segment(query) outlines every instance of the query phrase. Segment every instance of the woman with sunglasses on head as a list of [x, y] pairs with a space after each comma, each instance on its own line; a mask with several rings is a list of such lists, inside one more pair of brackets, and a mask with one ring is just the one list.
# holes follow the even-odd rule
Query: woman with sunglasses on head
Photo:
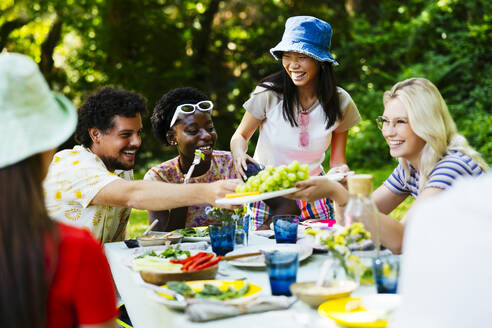
[[[383, 97], [384, 109], [383, 115], [377, 118], [377, 123], [390, 148], [390, 156], [398, 158], [399, 164], [385, 182], [371, 195], [380, 212], [380, 240], [383, 245], [396, 253], [400, 253], [401, 249], [406, 216], [400, 222], [387, 215], [410, 195], [418, 201], [439, 193], [451, 187], [458, 178], [464, 176], [478, 176], [489, 170], [488, 166], [479, 153], [470, 147], [466, 139], [458, 133], [455, 124], [439, 91], [431, 82], [423, 78], [412, 78], [395, 84], [391, 90], [385, 92]], [[340, 184], [323, 179], [314, 178], [296, 184], [301, 190], [289, 196], [295, 199], [311, 200], [328, 196], [335, 200], [341, 207], [347, 203], [348, 193]]]
[[103, 328], [116, 326], [115, 319], [118, 313], [115, 292], [110, 270], [101, 246], [91, 235], [89, 231], [55, 222], [48, 216], [43, 193], [42, 184], [56, 148], [71, 136], [75, 129], [77, 121], [77, 113], [70, 101], [61, 95], [52, 93], [34, 61], [23, 55], [11, 53], [0, 54], [0, 262], [0, 327], [32, 328], [59, 327]]
[[[330, 47], [332, 31], [329, 24], [317, 18], [308, 16], [289, 17], [286, 22], [284, 34], [280, 43], [270, 50], [271, 54], [282, 62], [282, 70], [263, 79], [253, 92], [251, 97], [244, 105], [246, 111], [240, 124], [231, 140], [231, 151], [233, 155], [235, 168], [242, 177], [249, 161], [256, 161], [264, 165], [287, 165], [296, 159], [301, 164], [309, 164], [311, 176], [324, 174], [322, 166], [326, 150], [330, 147], [330, 165], [332, 172], [348, 172], [345, 155], [348, 130], [361, 120], [355, 104], [348, 93], [336, 85], [333, 72], [333, 66], [338, 64], [330, 53]], [[299, 202], [302, 219], [314, 218], [321, 219], [333, 218], [332, 206], [327, 198], [313, 203]], [[269, 208], [259, 201], [249, 207], [257, 228], [264, 226], [271, 214]], [[253, 159], [247, 155], [248, 141], [259, 127], [260, 132]]]
[[[195, 154], [198, 150], [203, 156], [193, 169], [191, 176], [186, 183], [201, 183], [233, 178], [237, 177], [233, 167], [231, 153], [224, 151], [213, 150], [217, 139], [217, 133], [214, 127], [212, 116], [213, 104], [206, 95], [196, 89], [187, 87], [173, 90], [163, 96], [156, 105], [151, 119], [153, 130], [158, 139], [165, 145], [177, 146], [178, 156], [151, 168], [145, 175], [144, 179], [174, 183], [185, 183], [186, 175], [192, 166], [195, 158]], [[179, 228], [199, 226], [204, 226], [212, 223], [205, 210], [208, 205], [200, 205], [173, 209], [169, 211], [149, 211], [149, 223], [159, 218], [159, 222], [153, 230], [160, 231], [171, 231]]]

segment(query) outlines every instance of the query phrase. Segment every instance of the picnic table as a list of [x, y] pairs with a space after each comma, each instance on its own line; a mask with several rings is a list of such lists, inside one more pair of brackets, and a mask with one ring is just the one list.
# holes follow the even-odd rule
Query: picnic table
[[[151, 291], [142, 286], [140, 275], [124, 264], [124, 260], [132, 254], [133, 249], [128, 249], [123, 242], [105, 243], [105, 252], [108, 259], [117, 289], [122, 301], [125, 305], [134, 328], [173, 327], [205, 327], [249, 328], [256, 327], [280, 328], [297, 327], [337, 327], [334, 321], [320, 316], [317, 311], [300, 301], [295, 302], [289, 309], [244, 315], [205, 322], [190, 322], [184, 313], [170, 309], [154, 300], [150, 296]], [[269, 279], [265, 268], [243, 268], [234, 266], [226, 262], [220, 262], [219, 269], [216, 279], [231, 280], [246, 278], [247, 282], [259, 285], [262, 289], [261, 294], [270, 295]], [[300, 263], [297, 275], [297, 282], [315, 281], [323, 262], [327, 257], [327, 253], [315, 253]], [[250, 231], [249, 240], [249, 245], [269, 245], [274, 244], [275, 240], [260, 236]], [[357, 296], [377, 293], [374, 286], [361, 286], [351, 294]]]

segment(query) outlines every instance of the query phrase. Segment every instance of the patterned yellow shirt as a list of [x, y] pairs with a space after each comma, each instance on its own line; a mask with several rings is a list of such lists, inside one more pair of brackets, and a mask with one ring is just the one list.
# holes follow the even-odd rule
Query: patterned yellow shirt
[[133, 180], [133, 172], [117, 170], [113, 173], [107, 170], [102, 160], [83, 146], [76, 146], [72, 149], [67, 149], [56, 153], [50, 165], [48, 173], [44, 183], [45, 200], [49, 215], [57, 221], [89, 229], [97, 239], [103, 242], [124, 241], [126, 227], [131, 210], [127, 208], [121, 208], [105, 205], [91, 205], [91, 201], [102, 188], [111, 182], [118, 179]]

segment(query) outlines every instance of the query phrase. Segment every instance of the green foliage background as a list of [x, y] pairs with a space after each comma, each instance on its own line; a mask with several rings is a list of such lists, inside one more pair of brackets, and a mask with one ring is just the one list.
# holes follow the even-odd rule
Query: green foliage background
[[[350, 131], [347, 158], [351, 168], [373, 168], [393, 164], [373, 119], [382, 113], [382, 93], [398, 81], [413, 76], [423, 76], [433, 81], [441, 91], [460, 130], [488, 161], [492, 163], [492, 57], [491, 2], [487, 0], [389, 0], [375, 1], [353, 0], [308, 1], [280, 0], [198, 0], [0, 0], [0, 49], [28, 54], [36, 60], [53, 88], [66, 94], [78, 105], [88, 93], [103, 85], [110, 84], [137, 91], [148, 99], [150, 111], [164, 93], [176, 87], [195, 86], [208, 93], [216, 104], [215, 123], [220, 136], [217, 149], [228, 149], [230, 138], [243, 114], [242, 104], [248, 97], [258, 80], [281, 68], [268, 52], [280, 39], [286, 18], [295, 15], [313, 15], [330, 22], [333, 28], [332, 50], [340, 64], [335, 71], [338, 83], [352, 95], [364, 120]], [[173, 149], [161, 147], [152, 134], [146, 117], [144, 141], [137, 166], [139, 171], [146, 171], [150, 165], [176, 155]], [[72, 146], [72, 140], [63, 146]]]

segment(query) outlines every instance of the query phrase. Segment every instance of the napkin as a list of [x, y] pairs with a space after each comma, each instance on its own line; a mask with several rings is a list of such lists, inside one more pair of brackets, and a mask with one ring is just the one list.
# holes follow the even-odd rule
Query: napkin
[[289, 308], [296, 300], [296, 297], [278, 296], [261, 296], [256, 298], [247, 300], [242, 302], [238, 299], [225, 301], [201, 299], [187, 299], [186, 314], [190, 321], [199, 322], [207, 321], [235, 316], [245, 314], [269, 311], [272, 310], [280, 310]]

